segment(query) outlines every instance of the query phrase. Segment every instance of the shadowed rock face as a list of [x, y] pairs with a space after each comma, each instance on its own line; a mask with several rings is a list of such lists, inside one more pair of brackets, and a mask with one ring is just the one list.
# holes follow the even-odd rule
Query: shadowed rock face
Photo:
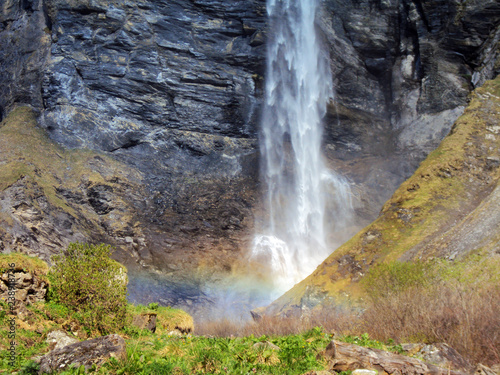
[[465, 3], [451, 0], [431, 1], [382, 1], [362, 0], [350, 1], [332, 0], [325, 1], [320, 24], [330, 55], [337, 96], [330, 108], [325, 131], [326, 153], [332, 163], [344, 170], [351, 179], [369, 191], [362, 205], [371, 215], [370, 221], [383, 203], [400, 183], [412, 173], [425, 156], [437, 146], [463, 111], [470, 89], [499, 74], [500, 5], [495, 1], [475, 1]]
[[[45, 258], [72, 239], [104, 241], [118, 245], [117, 257], [131, 267], [154, 269], [191, 280], [195, 272], [201, 283], [216, 272], [230, 273], [234, 262], [243, 257], [259, 209], [258, 178], [258, 131], [263, 85], [266, 32], [265, 0], [185, 0], [147, 1], [5, 0], [0, 7], [0, 112], [3, 119], [18, 105], [29, 105], [37, 112], [39, 125], [60, 145], [69, 148], [88, 148], [123, 163], [134, 179], [112, 177], [117, 165], [98, 162], [103, 179], [94, 181], [84, 176], [70, 188], [62, 182], [55, 183], [56, 195], [79, 213], [51, 209], [49, 204], [36, 208], [38, 234], [31, 233], [28, 214], [22, 224], [5, 220], [9, 240], [0, 244], [3, 251], [31, 248]], [[325, 0], [318, 19], [325, 53], [329, 53], [336, 94], [329, 106], [325, 122], [325, 152], [329, 164], [350, 178], [358, 192], [354, 202], [357, 215], [352, 232], [376, 217], [381, 206], [400, 183], [413, 172], [424, 156], [438, 144], [465, 107], [470, 89], [499, 73], [499, 4], [495, 1], [415, 0]], [[1, 191], [14, 203], [23, 195], [30, 206], [43, 199], [30, 182], [21, 179]], [[188, 286], [189, 294], [206, 298], [196, 284]], [[2, 212], [15, 218], [17, 207], [11, 212], [6, 202]], [[175, 296], [165, 303], [183, 304]]]

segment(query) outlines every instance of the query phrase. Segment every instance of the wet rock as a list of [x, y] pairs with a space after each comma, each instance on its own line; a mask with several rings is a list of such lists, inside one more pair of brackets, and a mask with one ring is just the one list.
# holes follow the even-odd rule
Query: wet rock
[[94, 364], [98, 367], [107, 360], [112, 357], [123, 361], [126, 357], [126, 348], [125, 341], [119, 336], [114, 334], [68, 345], [58, 349], [53, 350], [40, 359], [40, 363], [39, 374], [57, 372], [68, 369], [70, 365], [78, 366], [84, 366], [88, 371]]

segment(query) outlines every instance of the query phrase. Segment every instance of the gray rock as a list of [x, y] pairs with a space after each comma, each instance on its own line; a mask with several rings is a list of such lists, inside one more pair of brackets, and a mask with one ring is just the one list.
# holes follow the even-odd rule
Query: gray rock
[[353, 370], [351, 374], [354, 375], [376, 375], [379, 373], [375, 370], [363, 369], [355, 369], [357, 370]]
[[75, 338], [70, 336], [65, 332], [60, 330], [56, 330], [49, 333], [47, 336], [46, 342], [49, 344], [49, 349], [54, 350], [59, 349], [69, 345], [74, 344], [79, 342], [79, 340]]
[[[44, 301], [47, 293], [48, 285], [37, 273], [25, 272], [21, 270], [16, 270], [14, 273], [16, 291], [15, 296], [17, 304], [27, 305], [37, 302]], [[8, 274], [6, 272], [0, 276], [0, 298], [7, 299], [9, 290], [9, 281]]]
[[126, 359], [126, 348], [125, 341], [119, 336], [114, 334], [65, 346], [54, 350], [43, 356], [40, 361], [39, 374], [57, 372], [68, 369], [72, 365], [77, 367], [84, 366], [87, 370], [94, 365], [99, 366], [111, 357], [121, 360]]
[[456, 370], [462, 371], [466, 373], [470, 373], [472, 369], [471, 364], [461, 355], [454, 349], [448, 345], [444, 343], [436, 343], [438, 344], [426, 345], [418, 351], [416, 355], [421, 357], [425, 361], [432, 363], [440, 367], [445, 368], [450, 368]]
[[140, 329], [147, 329], [153, 333], [156, 331], [156, 326], [157, 314], [155, 313], [143, 313], [137, 315], [133, 317], [132, 324], [134, 326]]
[[[474, 372], [474, 375], [498, 375], [498, 372], [488, 367], [481, 364], [478, 364]], [[499, 367], [498, 365], [497, 367]]]

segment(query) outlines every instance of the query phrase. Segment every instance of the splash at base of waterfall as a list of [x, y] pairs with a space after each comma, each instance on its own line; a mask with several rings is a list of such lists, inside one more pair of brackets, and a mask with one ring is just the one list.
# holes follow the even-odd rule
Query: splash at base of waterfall
[[256, 267], [258, 267], [258, 273], [273, 286], [273, 293], [275, 298], [287, 290], [290, 285], [294, 285], [298, 281], [296, 276], [298, 272], [294, 261], [290, 257], [290, 250], [285, 242], [273, 236], [267, 235], [258, 235], [254, 238], [253, 245], [253, 249], [249, 261]]
[[326, 249], [322, 248], [319, 244], [316, 244], [316, 252], [312, 253], [308, 250], [312, 245], [299, 242], [289, 246], [286, 242], [272, 235], [264, 235], [260, 234], [255, 236], [253, 243], [253, 247], [249, 259], [253, 269], [260, 275], [261, 279], [271, 286], [270, 298], [275, 299], [284, 293], [294, 285], [306, 277], [324, 260], [327, 255]]

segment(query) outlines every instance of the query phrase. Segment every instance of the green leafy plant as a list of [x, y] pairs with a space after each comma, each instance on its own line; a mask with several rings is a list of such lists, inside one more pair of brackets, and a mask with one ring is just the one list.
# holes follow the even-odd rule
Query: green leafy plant
[[159, 304], [157, 303], [149, 303], [147, 307], [149, 307], [147, 308], [154, 311], [158, 310]]
[[21, 375], [34, 375], [38, 374], [39, 370], [39, 366], [35, 361], [31, 360], [30, 360], [23, 364], [19, 373]]
[[52, 260], [54, 264], [49, 273], [52, 290], [52, 297], [55, 301], [64, 305], [74, 312], [74, 317], [80, 321], [88, 331], [104, 334], [118, 331], [124, 326], [126, 319], [126, 286], [128, 281], [125, 268], [109, 257], [111, 250], [110, 246], [102, 244], [98, 245], [93, 245], [82, 243], [72, 243], [62, 255], [54, 256]]

